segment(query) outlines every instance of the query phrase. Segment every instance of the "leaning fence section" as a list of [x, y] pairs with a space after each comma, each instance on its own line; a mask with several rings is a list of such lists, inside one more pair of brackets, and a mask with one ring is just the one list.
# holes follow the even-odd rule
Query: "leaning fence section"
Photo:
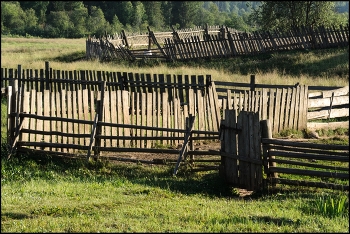
[[176, 30], [172, 28], [173, 32], [155, 33], [148, 28], [149, 34], [128, 36], [123, 32], [123, 44], [120, 44], [120, 38], [116, 39], [120, 45], [118, 45], [106, 36], [105, 39], [93, 39], [89, 38], [86, 42], [86, 58], [97, 58], [101, 60], [112, 59], [125, 59], [129, 60], [153, 58], [164, 59], [169, 61], [180, 60], [188, 60], [204, 58], [223, 58], [244, 55], [253, 55], [272, 52], [290, 50], [300, 50], [319, 49], [337, 47], [347, 47], [349, 38], [349, 27], [340, 25], [337, 29], [335, 26], [329, 27], [320, 26], [316, 28], [306, 27], [294, 28], [287, 31], [278, 30], [261, 32], [257, 31], [250, 33], [240, 32], [224, 26], [218, 27], [199, 27], [191, 29]]

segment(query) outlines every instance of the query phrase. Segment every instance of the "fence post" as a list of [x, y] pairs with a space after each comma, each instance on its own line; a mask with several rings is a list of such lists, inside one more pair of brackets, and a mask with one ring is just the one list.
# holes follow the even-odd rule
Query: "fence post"
[[18, 85], [17, 90], [23, 85], [21, 85], [22, 83], [22, 75], [21, 77], [22, 73], [21, 65], [18, 65], [17, 74], [18, 81]]
[[[100, 136], [102, 132], [102, 128], [101, 123], [103, 121], [104, 105], [104, 95], [106, 83], [106, 81], [102, 81], [104, 82], [101, 82], [101, 88], [100, 86], [101, 93], [100, 100], [97, 101], [96, 106], [96, 112], [98, 115], [98, 121], [96, 129], [96, 136]], [[97, 160], [100, 155], [101, 139], [100, 137], [96, 137], [94, 152], [94, 157], [95, 161]]]
[[50, 90], [50, 70], [49, 63], [47, 60], [45, 63], [45, 84], [46, 84], [45, 88], [46, 90]]
[[[270, 150], [268, 146], [267, 145], [263, 145], [263, 157], [264, 173], [266, 174], [268, 179], [271, 178], [278, 178], [278, 173], [270, 173], [269, 171], [269, 167], [276, 167], [276, 162], [271, 162], [270, 159], [274, 159], [276, 157], [274, 156], [269, 156], [269, 155], [268, 151]], [[261, 127], [262, 138], [265, 138], [272, 139], [272, 132], [271, 123], [269, 119], [265, 119], [267, 120], [262, 120], [260, 121]], [[265, 187], [266, 189], [267, 185], [265, 182]]]
[[[12, 135], [14, 128], [14, 118], [11, 117], [12, 107], [12, 101], [13, 97], [12, 88], [14, 86], [8, 86], [7, 89], [7, 146], [10, 147], [12, 140]], [[12, 82], [12, 80], [9, 81]]]
[[250, 91], [255, 91], [255, 75], [251, 75], [250, 80]]
[[123, 29], [121, 33], [122, 34], [122, 38], [124, 39], [126, 47], [129, 48], [129, 44], [127, 38], [125, 34], [125, 32]]
[[209, 24], [205, 24], [204, 33], [204, 41], [208, 41], [209, 40], [208, 25]]

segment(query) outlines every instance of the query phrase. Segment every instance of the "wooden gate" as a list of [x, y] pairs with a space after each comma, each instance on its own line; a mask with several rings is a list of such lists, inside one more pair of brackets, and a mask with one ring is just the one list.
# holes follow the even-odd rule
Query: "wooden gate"
[[253, 112], [241, 111], [237, 117], [236, 116], [235, 110], [231, 110], [225, 109], [225, 118], [221, 122], [219, 134], [222, 146], [221, 147], [221, 156], [220, 175], [224, 177], [229, 184], [250, 190], [258, 190], [262, 188], [262, 170], [261, 145], [260, 146], [261, 139], [261, 135], [259, 117], [259, 112]]

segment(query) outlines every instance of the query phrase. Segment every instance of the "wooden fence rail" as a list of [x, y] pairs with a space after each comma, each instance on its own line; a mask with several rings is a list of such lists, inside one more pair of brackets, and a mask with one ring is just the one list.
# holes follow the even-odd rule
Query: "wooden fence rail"
[[[314, 143], [296, 142], [274, 139], [263, 138], [262, 140], [264, 152], [264, 163], [265, 171], [271, 184], [282, 184], [308, 186], [324, 188], [328, 188], [349, 191], [349, 184], [337, 184], [332, 181], [335, 179], [345, 180], [349, 181], [349, 175], [348, 171], [349, 161], [349, 146], [316, 144]], [[301, 177], [299, 179], [291, 179], [285, 178], [287, 174]]]

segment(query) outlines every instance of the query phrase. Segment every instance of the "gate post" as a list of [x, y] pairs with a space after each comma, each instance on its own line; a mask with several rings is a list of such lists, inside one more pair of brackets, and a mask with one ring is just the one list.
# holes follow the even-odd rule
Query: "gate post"
[[[278, 178], [278, 174], [277, 172], [271, 173], [269, 171], [269, 167], [276, 167], [276, 162], [271, 162], [270, 159], [274, 159], [276, 157], [274, 156], [269, 156], [269, 149], [268, 145], [264, 144], [262, 145], [263, 155], [263, 160], [264, 172], [267, 176], [267, 181], [264, 182], [264, 187], [267, 188], [267, 183], [265, 182], [268, 182], [269, 178]], [[271, 123], [269, 119], [264, 120], [260, 121], [262, 134], [262, 138], [266, 138], [271, 139], [272, 137], [272, 132]]]

